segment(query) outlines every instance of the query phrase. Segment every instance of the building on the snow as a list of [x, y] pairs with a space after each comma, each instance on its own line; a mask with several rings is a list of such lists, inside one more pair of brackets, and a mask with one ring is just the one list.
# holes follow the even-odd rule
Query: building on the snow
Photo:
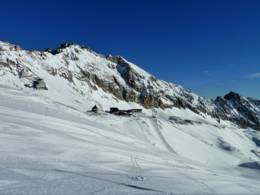
[[42, 89], [47, 90], [48, 89], [43, 79], [39, 78], [35, 78], [37, 79], [33, 80], [32, 84], [32, 88], [37, 89]]
[[44, 50], [46, 51], [44, 52], [52, 53], [54, 51], [50, 48], [48, 48]]
[[15, 51], [21, 51], [21, 47], [19, 45], [15, 45], [14, 48]]
[[117, 115], [126, 116], [130, 116], [134, 113], [142, 112], [142, 109], [135, 109], [121, 110], [116, 107], [111, 107], [109, 111], [108, 112], [108, 113]]

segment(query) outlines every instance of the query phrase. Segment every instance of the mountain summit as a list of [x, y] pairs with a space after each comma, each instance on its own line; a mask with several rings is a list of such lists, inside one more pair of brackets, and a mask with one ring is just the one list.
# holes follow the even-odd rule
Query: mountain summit
[[256, 129], [260, 129], [259, 106], [260, 104], [258, 100], [242, 97], [238, 93], [231, 92], [223, 97], [219, 97], [214, 100], [206, 99], [179, 86], [172, 83], [166, 82], [158, 79], [122, 57], [109, 55], [107, 56], [101, 55], [93, 51], [89, 48], [71, 43], [62, 43], [59, 48], [53, 49], [48, 48], [45, 52], [37, 51], [27, 51], [20, 48], [19, 46], [3, 42], [0, 42], [0, 70], [1, 76], [0, 80], [1, 84], [23, 89], [30, 88], [36, 88], [41, 90], [45, 90], [44, 95], [51, 99], [70, 105], [70, 101], [89, 101], [89, 106], [97, 104], [106, 109], [110, 104], [115, 106], [123, 104], [126, 107], [133, 107], [133, 105], [138, 105], [147, 109], [154, 108], [166, 109], [175, 107], [177, 108], [188, 109], [195, 113], [203, 115], [209, 115], [216, 119], [229, 120], [244, 128], [249, 127]]

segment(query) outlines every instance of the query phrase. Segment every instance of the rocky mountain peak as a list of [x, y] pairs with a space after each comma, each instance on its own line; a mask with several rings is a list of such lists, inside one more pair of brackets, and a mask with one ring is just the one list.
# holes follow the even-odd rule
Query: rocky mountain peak
[[[111, 105], [124, 104], [130, 106], [134, 104], [148, 109], [153, 108], [159, 108], [163, 109], [176, 107], [182, 109], [188, 109], [195, 113], [203, 115], [209, 115], [215, 118], [231, 121], [243, 127], [252, 127], [256, 129], [260, 129], [260, 105], [259, 101], [243, 97], [232, 91], [223, 97], [217, 97], [214, 101], [199, 96], [182, 87], [156, 78], [139, 67], [120, 56], [114, 56], [110, 55], [106, 56], [99, 54], [84, 46], [77, 45], [73, 43], [64, 43], [54, 50], [49, 49], [45, 52], [33, 51], [26, 51], [17, 46], [8, 43], [0, 42], [0, 80], [0, 84], [7, 85], [24, 89], [35, 86], [35, 83], [41, 81], [35, 88], [40, 89], [45, 89], [47, 97], [55, 99], [66, 90], [66, 96], [70, 96], [74, 98], [82, 97], [86, 100], [99, 105]], [[63, 91], [59, 90], [63, 87]]]
[[223, 99], [234, 101], [240, 101], [241, 97], [238, 93], [231, 91], [223, 97], [225, 98]]
[[247, 127], [251, 127], [255, 129], [260, 129], [260, 108], [258, 103], [259, 101], [252, 98], [246, 98], [235, 92], [231, 91], [223, 97], [218, 97], [213, 101], [216, 105], [216, 109], [215, 110], [218, 116], [223, 119], [225, 120], [229, 120], [237, 124], [242, 127], [246, 128]]

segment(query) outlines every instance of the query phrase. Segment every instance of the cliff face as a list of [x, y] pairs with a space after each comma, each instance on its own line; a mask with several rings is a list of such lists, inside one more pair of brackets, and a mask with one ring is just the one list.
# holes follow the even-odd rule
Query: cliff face
[[223, 97], [217, 97], [215, 101], [216, 107], [215, 111], [217, 116], [222, 119], [227, 120], [234, 122], [240, 126], [245, 128], [247, 127], [251, 127], [255, 129], [260, 129], [260, 101], [250, 98], [243, 97], [238, 94], [234, 92], [230, 92], [222, 98]]
[[[49, 90], [59, 89], [58, 83], [63, 86], [66, 82], [66, 90], [72, 90], [73, 95], [86, 97], [86, 101], [93, 101], [101, 104], [115, 102], [135, 103], [146, 108], [162, 108], [162, 109], [175, 107], [180, 108], [186, 108], [198, 114], [207, 114], [213, 117], [225, 120], [229, 120], [243, 127], [251, 127], [256, 129], [260, 129], [259, 111], [260, 105], [260, 101], [242, 97], [232, 92], [223, 98], [219, 97], [214, 101], [203, 98], [187, 90], [180, 86], [157, 79], [153, 76], [122, 57], [118, 56], [104, 56], [96, 53], [88, 48], [72, 44], [63, 44], [58, 48], [54, 50], [49, 49], [45, 52], [21, 50], [21, 48], [11, 44], [0, 42], [0, 83], [4, 85], [9, 85], [23, 89], [28, 87]], [[35, 85], [35, 81], [40, 81], [40, 85]]]

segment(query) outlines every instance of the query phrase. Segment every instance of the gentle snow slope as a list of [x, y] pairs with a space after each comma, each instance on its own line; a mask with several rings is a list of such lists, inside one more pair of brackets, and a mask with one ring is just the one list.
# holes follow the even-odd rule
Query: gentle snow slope
[[[182, 193], [191, 194], [256, 194], [260, 192], [260, 178], [258, 170], [239, 167], [239, 163], [254, 161], [259, 161], [259, 151], [255, 142], [260, 139], [253, 130], [238, 129], [229, 123], [218, 124], [214, 119], [204, 118], [189, 111], [176, 109], [164, 111], [156, 110], [148, 111], [135, 117], [120, 117], [107, 114], [97, 115], [81, 112], [46, 98], [39, 93], [43, 92], [30, 90], [22, 91], [1, 86], [0, 91], [0, 194], [136, 194], [178, 194]], [[184, 124], [175, 120], [169, 121], [167, 116], [185, 116], [189, 121]]]

